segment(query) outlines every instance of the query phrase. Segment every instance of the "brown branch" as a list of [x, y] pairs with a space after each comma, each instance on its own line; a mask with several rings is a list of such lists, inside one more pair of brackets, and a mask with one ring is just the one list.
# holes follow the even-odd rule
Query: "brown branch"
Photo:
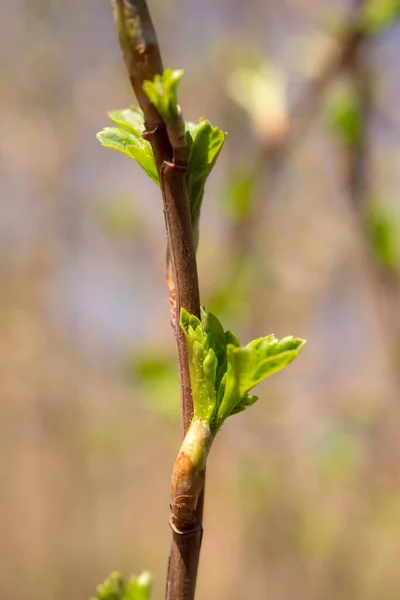
[[[187, 159], [186, 137], [181, 135], [180, 123], [166, 124], [143, 90], [143, 82], [163, 72], [163, 67], [156, 35], [145, 0], [113, 0], [114, 14], [123, 56], [131, 83], [140, 107], [144, 113], [145, 129], [143, 136], [151, 144], [160, 178], [168, 245], [167, 281], [170, 292], [173, 325], [177, 344], [181, 387], [181, 411], [183, 430], [185, 435], [192, 418], [193, 406], [186, 341], [179, 325], [180, 309], [184, 309], [200, 318], [200, 304], [196, 260], [186, 187]], [[166, 596], [168, 600], [192, 600], [194, 596], [202, 533], [202, 521], [204, 492], [201, 492], [196, 509], [180, 528], [173, 524], [173, 538], [169, 563]]]

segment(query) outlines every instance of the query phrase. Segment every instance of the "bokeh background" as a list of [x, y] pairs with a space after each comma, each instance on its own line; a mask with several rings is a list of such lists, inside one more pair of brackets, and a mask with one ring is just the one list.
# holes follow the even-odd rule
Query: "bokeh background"
[[[204, 116], [229, 133], [217, 166], [208, 183], [202, 214], [198, 257], [202, 302], [244, 341], [270, 333], [305, 337], [309, 343], [297, 362], [259, 387], [260, 400], [252, 409], [228, 421], [213, 447], [208, 472], [204, 534], [197, 598], [300, 600], [396, 600], [400, 593], [400, 553], [399, 330], [399, 256], [400, 114], [398, 110], [400, 30], [396, 23], [366, 43], [353, 60], [321, 86], [314, 84], [341, 50], [340, 22], [348, 22], [356, 9], [344, 0], [227, 1], [153, 0], [150, 4], [166, 66], [186, 69], [179, 97], [187, 120]], [[1, 205], [0, 234], [0, 587], [3, 600], [88, 600], [97, 585], [115, 568], [127, 574], [149, 569], [154, 577], [154, 598], [162, 598], [170, 540], [168, 485], [180, 438], [177, 373], [166, 286], [164, 221], [158, 189], [129, 158], [102, 148], [94, 135], [109, 123], [106, 110], [128, 106], [134, 101], [124, 70], [108, 1], [5, 0], [0, 7], [0, 183]]]

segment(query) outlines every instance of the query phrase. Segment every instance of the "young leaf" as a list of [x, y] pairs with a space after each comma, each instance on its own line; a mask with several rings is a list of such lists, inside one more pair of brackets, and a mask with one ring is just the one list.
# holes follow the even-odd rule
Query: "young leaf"
[[127, 582], [125, 580], [121, 574], [117, 572], [113, 572], [106, 580], [105, 582], [97, 587], [96, 596], [92, 600], [150, 600], [150, 590], [151, 580], [149, 572], [143, 572], [139, 577], [131, 576]]
[[213, 436], [228, 416], [240, 412], [256, 401], [258, 397], [247, 394], [250, 390], [268, 376], [284, 368], [297, 357], [305, 343], [304, 340], [288, 337], [278, 340], [272, 335], [254, 340], [244, 347], [240, 347], [239, 342], [231, 331], [224, 332], [221, 324], [215, 316], [202, 309], [202, 321], [182, 310], [180, 323], [187, 341], [194, 407], [194, 418], [201, 418], [209, 424]]
[[231, 415], [234, 410], [240, 403], [241, 398], [239, 390], [239, 386], [233, 365], [230, 359], [230, 354], [235, 347], [233, 346], [227, 346], [227, 370], [221, 386], [223, 390], [223, 394], [219, 393], [218, 396], [218, 411], [213, 426], [213, 430], [216, 432], [221, 426], [227, 417]]
[[[225, 139], [225, 134], [216, 127], [212, 127], [208, 121], [201, 119], [197, 124], [185, 122], [186, 137], [189, 151], [189, 167], [186, 179], [187, 189], [192, 222], [195, 228], [197, 223], [206, 181], [216, 161]], [[151, 146], [142, 136], [144, 125], [143, 113], [137, 106], [127, 109], [111, 111], [108, 115], [117, 127], [105, 129], [96, 135], [104, 147], [110, 148], [121, 152], [134, 159], [155, 182], [160, 185], [156, 166]], [[173, 71], [169, 69], [161, 75], [157, 75], [153, 82], [146, 81], [143, 86], [146, 93], [166, 121], [176, 119], [179, 114], [179, 108], [177, 102], [177, 85], [184, 71]]]
[[245, 395], [231, 412], [230, 415], [231, 416], [238, 413], [243, 411], [249, 406], [253, 404], [258, 400], [258, 396], [252, 395]]
[[166, 69], [162, 75], [156, 75], [153, 81], [145, 81], [143, 84], [143, 89], [150, 100], [154, 105], [162, 117], [167, 122], [176, 119], [179, 114], [179, 109], [177, 99], [177, 87], [179, 82], [183, 75], [183, 70], [178, 70]]
[[96, 593], [96, 597], [91, 600], [123, 600], [125, 593], [125, 582], [121, 574], [117, 572], [113, 572], [105, 581], [104, 583], [97, 586]]
[[159, 186], [159, 180], [154, 157], [150, 144], [140, 136], [125, 129], [119, 128], [113, 128], [107, 127], [102, 132], [98, 133], [96, 137], [104, 147], [116, 150], [134, 159], [139, 165], [150, 177]]
[[[181, 309], [180, 318], [180, 325], [186, 335], [188, 334], [190, 325], [190, 313], [189, 313], [183, 308]], [[199, 323], [200, 325], [200, 320]]]
[[113, 123], [120, 127], [125, 129], [139, 138], [142, 138], [142, 134], [145, 128], [144, 122], [144, 118], [143, 113], [140, 108], [135, 106], [131, 106], [130, 108], [126, 109], [110, 111], [108, 114]]
[[183, 308], [181, 311], [180, 325], [186, 337], [187, 343], [194, 409], [194, 417], [205, 421], [209, 424], [216, 406], [216, 375], [218, 362], [215, 350], [210, 346], [204, 333], [202, 324], [197, 317], [188, 313]]
[[206, 312], [202, 307], [202, 324], [204, 332], [206, 335], [205, 343], [207, 348], [212, 348], [215, 353], [218, 365], [216, 375], [216, 390], [218, 390], [221, 380], [226, 370], [226, 345], [224, 329], [218, 319], [211, 313]]
[[243, 348], [233, 348], [230, 352], [228, 347], [228, 360], [231, 359], [237, 382], [238, 382], [240, 395], [243, 396], [264, 379], [274, 373], [284, 368], [296, 358], [304, 345], [305, 341], [291, 337], [288, 337], [278, 340], [272, 335], [255, 340]]
[[195, 224], [199, 216], [206, 181], [216, 162], [225, 140], [226, 135], [217, 127], [212, 127], [209, 121], [201, 119], [197, 124], [190, 123], [186, 123], [186, 135], [188, 143], [189, 153], [189, 169], [186, 179], [187, 189], [192, 223]]
[[137, 577], [131, 576], [128, 581], [126, 586], [125, 599], [123, 600], [150, 600], [151, 582], [150, 572], [146, 571]]
[[256, 401], [255, 397], [247, 396], [248, 392], [265, 378], [286, 367], [297, 357], [305, 343], [304, 340], [289, 337], [278, 340], [272, 335], [262, 338], [256, 339], [243, 348], [231, 345], [227, 345], [227, 372], [224, 395], [218, 408], [217, 423], [218, 429], [228, 416], [235, 413], [237, 407], [243, 408]]
[[216, 393], [215, 384], [217, 361], [213, 350], [206, 351], [204, 347], [200, 342], [196, 341], [193, 346], [191, 365], [191, 377], [195, 418], [199, 418], [209, 423], [212, 416], [216, 405]]
[[232, 331], [228, 330], [225, 332], [225, 336], [226, 344], [232, 344], [233, 346], [240, 347], [240, 343], [238, 339], [234, 333]]

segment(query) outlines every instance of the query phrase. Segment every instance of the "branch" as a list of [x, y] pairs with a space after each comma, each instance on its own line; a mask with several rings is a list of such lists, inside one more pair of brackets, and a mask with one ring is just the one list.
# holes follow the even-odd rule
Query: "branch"
[[[156, 35], [145, 0], [113, 0], [114, 15], [127, 72], [140, 107], [144, 113], [145, 127], [143, 137], [149, 141], [152, 147], [161, 184], [170, 263], [166, 269], [170, 291], [173, 325], [177, 344], [181, 387], [181, 410], [183, 429], [185, 435], [192, 418], [193, 406], [187, 348], [184, 335], [179, 325], [179, 315], [182, 308], [200, 318], [200, 306], [196, 260], [186, 187], [186, 174], [188, 169], [186, 139], [182, 132], [182, 118], [180, 113], [166, 123], [143, 89], [144, 81], [152, 81], [164, 72]], [[194, 595], [202, 532], [203, 493], [200, 493], [199, 503], [188, 522], [180, 529], [174, 526], [167, 585], [167, 599], [172, 600], [191, 600]]]

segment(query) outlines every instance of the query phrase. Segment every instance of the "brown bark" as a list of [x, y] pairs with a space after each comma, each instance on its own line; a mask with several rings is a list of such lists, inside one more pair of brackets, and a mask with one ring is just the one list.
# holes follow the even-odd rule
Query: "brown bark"
[[[176, 128], [170, 125], [171, 138], [168, 134], [168, 126], [143, 91], [143, 83], [164, 71], [155, 30], [145, 0], [113, 0], [114, 12], [121, 47], [129, 78], [140, 107], [144, 113], [145, 129], [143, 136], [148, 140], [152, 147], [160, 179], [167, 236], [169, 261], [167, 267], [167, 276], [172, 311], [171, 318], [177, 345], [181, 388], [181, 413], [184, 436], [194, 415], [186, 341], [179, 325], [179, 318], [181, 307], [200, 318], [200, 304], [195, 250], [186, 189], [187, 155], [184, 136], [176, 136]], [[195, 508], [187, 513], [185, 521], [171, 519], [173, 537], [167, 578], [167, 600], [193, 600], [195, 589], [202, 534], [203, 494], [198, 488], [196, 494], [199, 499]], [[201, 479], [204, 487], [204, 469]]]

